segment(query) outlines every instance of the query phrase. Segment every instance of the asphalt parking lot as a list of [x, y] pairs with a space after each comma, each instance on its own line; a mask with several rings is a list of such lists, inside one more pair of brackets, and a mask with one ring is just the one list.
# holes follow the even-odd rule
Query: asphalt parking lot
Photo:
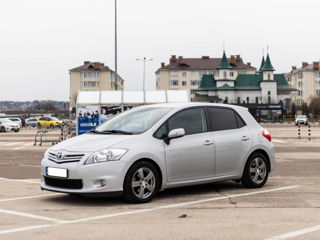
[[271, 124], [264, 126], [271, 132], [276, 150], [276, 170], [272, 172], [266, 185], [260, 189], [245, 189], [240, 183], [230, 182], [219, 183], [168, 190], [160, 193], [158, 197], [150, 203], [137, 205], [128, 204], [121, 199], [89, 198], [75, 197], [64, 194], [40, 191], [40, 161], [46, 149], [52, 145], [48, 143], [41, 146], [33, 146], [35, 129], [24, 130], [18, 133], [0, 133], [0, 239], [133, 239], [320, 239], [320, 127], [312, 127], [312, 141], [307, 141], [307, 127], [301, 127], [302, 139], [298, 139], [297, 127], [290, 125]]

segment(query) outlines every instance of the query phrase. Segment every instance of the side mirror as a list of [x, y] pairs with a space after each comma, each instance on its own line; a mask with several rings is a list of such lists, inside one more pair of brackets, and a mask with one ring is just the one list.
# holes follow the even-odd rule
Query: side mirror
[[182, 128], [176, 128], [178, 129], [174, 129], [169, 132], [168, 136], [164, 136], [163, 138], [164, 142], [168, 145], [170, 144], [170, 140], [175, 138], [179, 138], [184, 136], [185, 134], [185, 130]]

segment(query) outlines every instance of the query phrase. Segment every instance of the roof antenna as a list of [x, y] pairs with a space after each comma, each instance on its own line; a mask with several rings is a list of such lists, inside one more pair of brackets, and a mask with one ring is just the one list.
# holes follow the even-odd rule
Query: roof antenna
[[269, 54], [269, 46], [267, 44], [267, 54]]
[[225, 51], [225, 42], [223, 42], [223, 51]]
[[264, 58], [264, 47], [262, 50], [263, 56]]

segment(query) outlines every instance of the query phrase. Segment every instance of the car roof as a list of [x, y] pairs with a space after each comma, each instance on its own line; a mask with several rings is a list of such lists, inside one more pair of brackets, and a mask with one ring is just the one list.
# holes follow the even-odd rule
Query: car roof
[[181, 109], [190, 107], [205, 106], [212, 106], [223, 107], [227, 107], [235, 109], [247, 109], [247, 108], [235, 105], [225, 104], [214, 103], [196, 102], [191, 102], [187, 103], [168, 103], [154, 104], [142, 106], [138, 107], [141, 108], [152, 108], [157, 107], [161, 108], [166, 107], [177, 109]]

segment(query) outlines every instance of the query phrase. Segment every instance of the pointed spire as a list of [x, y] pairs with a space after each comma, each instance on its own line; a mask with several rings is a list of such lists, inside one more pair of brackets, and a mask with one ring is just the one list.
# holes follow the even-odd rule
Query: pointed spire
[[262, 69], [260, 70], [263, 71], [275, 71], [275, 70], [272, 65], [271, 62], [269, 55], [269, 53], [267, 53], [267, 55], [265, 63]]
[[265, 59], [263, 55], [262, 58], [262, 59], [260, 67], [258, 71], [259, 73], [262, 72], [262, 69], [265, 63]]
[[225, 51], [223, 51], [223, 56], [219, 65], [217, 68], [218, 69], [231, 69], [231, 66], [230, 66], [226, 56]]

